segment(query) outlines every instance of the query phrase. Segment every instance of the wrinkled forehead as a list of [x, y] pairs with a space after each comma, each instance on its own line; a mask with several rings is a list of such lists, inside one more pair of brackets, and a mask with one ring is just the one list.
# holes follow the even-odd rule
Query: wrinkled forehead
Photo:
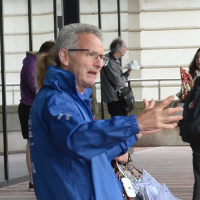
[[99, 54], [103, 54], [104, 52], [103, 44], [101, 40], [100, 41], [99, 37], [92, 33], [81, 33], [80, 32], [79, 37], [77, 44], [77, 48], [90, 49], [95, 51], [99, 53]]

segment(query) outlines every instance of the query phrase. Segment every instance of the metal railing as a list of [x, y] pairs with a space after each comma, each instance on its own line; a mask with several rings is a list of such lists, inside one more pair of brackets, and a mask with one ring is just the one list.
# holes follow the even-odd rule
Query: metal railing
[[[129, 87], [131, 87], [131, 82], [141, 82], [149, 81], [156, 82], [157, 80], [158, 84], [157, 86], [158, 88], [158, 99], [160, 102], [161, 98], [161, 81], [179, 81], [182, 79], [178, 78], [161, 78], [157, 79], [128, 79], [127, 82]], [[100, 84], [100, 81], [96, 81], [96, 83]]]
[[[157, 81], [158, 83], [157, 88], [158, 86], [158, 99], [160, 102], [161, 98], [161, 81], [180, 81], [180, 78], [161, 78], [159, 79], [128, 79], [127, 82], [129, 87], [131, 87], [131, 82], [141, 82], [150, 81], [154, 82]], [[104, 104], [102, 98], [101, 99], [101, 118], [104, 119]], [[100, 81], [95, 82], [99, 84], [100, 84]]]
[[[14, 104], [15, 100], [15, 91], [14, 86], [20, 86], [20, 84], [18, 83], [8, 83], [4, 86], [9, 87], [13, 87], [11, 88], [12, 92], [12, 103], [14, 106], [15, 102]], [[1, 86], [2, 86], [1, 82], [0, 85]]]
[[[158, 82], [158, 86], [157, 84], [158, 90], [158, 100], [161, 100], [161, 82], [166, 81], [180, 81], [180, 78], [168, 78], [152, 79], [141, 79], [137, 78], [139, 79], [128, 79], [127, 82], [129, 87], [131, 87], [131, 82], [149, 82], [147, 81], [154, 82]], [[18, 83], [8, 83], [7, 85], [6, 83], [6, 88], [7, 86], [12, 87], [12, 100], [12, 101], [14, 105], [15, 99], [15, 89], [13, 87], [16, 86], [20, 86], [20, 84]], [[94, 82], [97, 84], [98, 84], [102, 83], [99, 81]], [[1, 87], [3, 85], [1, 84], [0, 84]]]
[[158, 99], [160, 102], [161, 98], [161, 83], [160, 85], [161, 81], [180, 81], [180, 78], [161, 78], [159, 79], [130, 79], [126, 82], [128, 82], [128, 86], [130, 87], [130, 83], [131, 81], [135, 82], [140, 81], [140, 82], [145, 81], [157, 81], [158, 83]]

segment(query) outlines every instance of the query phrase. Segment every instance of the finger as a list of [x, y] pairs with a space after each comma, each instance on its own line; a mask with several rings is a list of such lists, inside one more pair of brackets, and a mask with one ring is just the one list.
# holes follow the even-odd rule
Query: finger
[[149, 101], [148, 103], [147, 99], [143, 99], [144, 105], [144, 106], [143, 110], [147, 109], [149, 106]]
[[166, 116], [172, 115], [173, 114], [183, 111], [183, 108], [181, 107], [176, 107], [172, 108], [168, 108], [162, 111], [162, 114]]
[[173, 122], [179, 121], [183, 119], [183, 116], [179, 115], [175, 116], [171, 116], [161, 117], [159, 119], [159, 124], [158, 122], [156, 126], [161, 129], [165, 127], [165, 125], [170, 124], [178, 125], [177, 124]]
[[179, 126], [178, 125], [177, 123], [171, 123], [174, 124], [175, 126]]
[[163, 129], [154, 129], [156, 130], [146, 131], [141, 131], [141, 133], [143, 136], [146, 135], [154, 133], [159, 131]]
[[153, 108], [155, 105], [155, 101], [156, 100], [152, 99], [149, 105], [150, 108]]
[[172, 123], [170, 124], [164, 124], [163, 129], [172, 129], [176, 127], [177, 125], [177, 123]]
[[179, 115], [175, 116], [167, 116], [164, 121], [163, 123], [173, 123], [175, 121], [179, 121], [183, 119], [183, 116]]
[[156, 109], [161, 110], [168, 105], [169, 105], [174, 98], [174, 95], [172, 95], [163, 100], [155, 106]]

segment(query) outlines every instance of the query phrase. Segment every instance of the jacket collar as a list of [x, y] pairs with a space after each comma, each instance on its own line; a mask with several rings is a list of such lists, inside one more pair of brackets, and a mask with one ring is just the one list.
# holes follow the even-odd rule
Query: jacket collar
[[113, 60], [117, 62], [118, 63], [120, 63], [119, 59], [118, 59], [114, 56], [112, 52], [110, 52], [104, 56], [108, 57], [111, 61]]
[[[79, 97], [80, 95], [76, 88], [76, 76], [72, 73], [68, 71], [55, 66], [48, 66], [44, 80], [44, 87], [45, 85], [48, 86], [55, 88], [53, 89], [59, 88], [63, 91], [68, 92], [75, 94], [78, 94]], [[83, 95], [86, 99], [87, 98], [91, 95], [92, 91], [92, 89], [88, 88], [86, 88]]]

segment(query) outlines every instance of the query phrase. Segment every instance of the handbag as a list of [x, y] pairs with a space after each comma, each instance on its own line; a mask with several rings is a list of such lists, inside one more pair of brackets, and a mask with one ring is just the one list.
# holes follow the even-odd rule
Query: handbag
[[[118, 98], [121, 106], [125, 114], [127, 114], [132, 111], [134, 110], [135, 106], [135, 99], [131, 88], [129, 87], [125, 87], [120, 90], [116, 91], [117, 93]], [[102, 69], [104, 72], [109, 82], [114, 89], [115, 87], [111, 80], [110, 80], [104, 67]]]
[[[123, 189], [122, 193], [124, 200], [140, 200], [136, 195], [134, 185], [135, 182], [139, 183], [140, 181], [141, 183], [142, 173], [138, 170], [129, 162], [125, 165], [117, 162], [118, 161], [113, 160], [111, 163], [113, 167], [115, 173], [117, 177], [117, 179], [123, 182]], [[127, 183], [128, 181], [128, 185]], [[128, 190], [127, 188], [128, 186]]]
[[180, 67], [181, 83], [181, 90], [178, 97], [180, 98], [180, 102], [184, 102], [187, 95], [190, 90], [191, 90], [193, 85], [194, 85], [194, 82], [189, 72], [185, 70], [181, 67]]
[[123, 196], [124, 200], [174, 200], [181, 200], [177, 198], [170, 192], [170, 191], [165, 184], [161, 184], [154, 179], [147, 171], [143, 169], [143, 173], [137, 169], [129, 162], [126, 165], [118, 163], [117, 161], [112, 161], [112, 165], [116, 174], [117, 178], [123, 182], [124, 177], [130, 180], [135, 191], [136, 196], [134, 197], [130, 197], [124, 188], [123, 192]]
[[132, 111], [134, 110], [135, 106], [135, 99], [131, 88], [127, 87], [125, 87], [122, 89], [117, 91], [117, 95], [122, 108], [125, 113], [127, 114]]

